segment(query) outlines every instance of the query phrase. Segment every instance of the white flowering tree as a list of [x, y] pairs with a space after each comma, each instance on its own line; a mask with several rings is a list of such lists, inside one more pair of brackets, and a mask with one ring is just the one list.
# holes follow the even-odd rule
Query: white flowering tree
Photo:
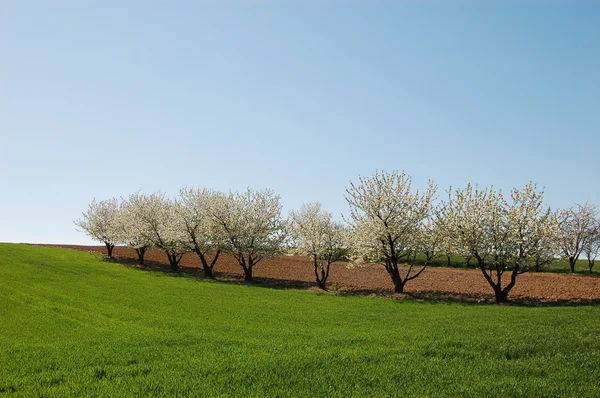
[[153, 246], [150, 238], [152, 235], [149, 225], [145, 220], [146, 215], [148, 211], [147, 207], [149, 202], [146, 196], [138, 194], [131, 194], [128, 199], [122, 201], [118, 220], [120, 239], [123, 243], [132, 248], [136, 251], [138, 258], [139, 265], [145, 265], [144, 258], [146, 251]]
[[596, 219], [593, 225], [590, 229], [587, 240], [584, 246], [583, 251], [588, 261], [588, 265], [590, 273], [591, 273], [595, 264], [595, 260], [600, 253], [600, 220]]
[[286, 237], [286, 221], [282, 218], [281, 211], [280, 197], [270, 190], [254, 190], [248, 189], [242, 193], [230, 193], [217, 202], [213, 213], [222, 231], [226, 236], [226, 242], [223, 249], [235, 257], [243, 270], [246, 281], [252, 281], [252, 270], [262, 259], [278, 255], [281, 251], [283, 243]]
[[[195, 252], [200, 259], [203, 269], [204, 275], [209, 278], [214, 278], [213, 269], [221, 253], [222, 249], [227, 243], [227, 233], [221, 228], [215, 215], [219, 207], [219, 203], [224, 200], [224, 195], [214, 191], [206, 189], [197, 189], [183, 188], [180, 192], [179, 200], [176, 202], [177, 210], [182, 220], [186, 235], [186, 245], [190, 251]], [[213, 253], [213, 258], [209, 261], [208, 253]]]
[[448, 252], [448, 250], [445, 246], [445, 237], [441, 228], [442, 222], [440, 218], [438, 209], [434, 208], [430, 216], [421, 226], [418, 233], [420, 234], [418, 241], [419, 246], [418, 247], [414, 254], [422, 253], [425, 257], [425, 263], [428, 264], [434, 259]]
[[559, 240], [560, 236], [558, 220], [558, 212], [555, 212], [547, 219], [553, 222], [548, 226], [547, 233], [539, 240], [537, 249], [530, 260], [532, 263], [532, 271], [539, 272], [543, 270], [553, 263], [557, 262], [561, 254]]
[[163, 250], [167, 256], [172, 271], [179, 271], [179, 263], [184, 254], [189, 251], [187, 244], [187, 238], [184, 223], [173, 201], [167, 199], [161, 191], [148, 195], [138, 195], [140, 214], [141, 230], [144, 231], [144, 238], [149, 240], [153, 246]]
[[312, 261], [317, 284], [321, 289], [326, 290], [326, 284], [329, 276], [331, 265], [335, 262], [343, 260], [347, 253], [345, 234], [345, 230], [342, 224], [332, 221], [330, 213], [323, 210], [320, 203], [316, 202], [302, 205], [301, 209], [297, 212], [292, 211], [290, 215], [290, 231], [292, 242], [292, 246], [295, 252], [301, 255], [308, 256]]
[[115, 197], [107, 200], [96, 201], [95, 199], [91, 202], [87, 211], [83, 213], [83, 218], [75, 221], [75, 225], [93, 239], [101, 242], [105, 244], [108, 258], [113, 259], [112, 253], [114, 248], [120, 241], [120, 234], [119, 223], [120, 211], [119, 202]]
[[[492, 188], [480, 190], [469, 185], [463, 190], [456, 190], [453, 195], [449, 193], [449, 200], [444, 207], [444, 227], [453, 248], [460, 255], [471, 252], [486, 280], [492, 288], [498, 303], [507, 301], [509, 293], [514, 286], [518, 275], [531, 270], [531, 259], [536, 257], [543, 248], [542, 242], [555, 234], [557, 224], [552, 212], [543, 203], [543, 191], [539, 192], [535, 184], [530, 183], [522, 190], [514, 189], [511, 193], [511, 201], [507, 202], [501, 193], [493, 190]], [[508, 283], [502, 279], [506, 271], [509, 275]]]
[[[350, 208], [348, 222], [350, 229], [350, 245], [356, 261], [366, 261], [383, 263], [394, 284], [395, 292], [400, 293], [404, 291], [404, 287], [407, 282], [419, 276], [425, 270], [426, 264], [416, 271], [415, 264], [416, 255], [427, 244], [422, 240], [428, 235], [421, 232], [425, 224], [432, 214], [433, 208], [432, 203], [437, 187], [430, 182], [426, 191], [422, 193], [410, 190], [412, 179], [404, 173], [392, 172], [393, 173], [377, 172], [372, 177], [366, 178], [359, 177], [359, 182], [346, 189], [346, 199]], [[404, 263], [408, 263], [408, 269], [402, 274], [399, 266]]]
[[571, 273], [575, 271], [575, 265], [584, 249], [593, 235], [597, 217], [597, 210], [595, 205], [586, 202], [584, 205], [579, 205], [560, 211], [558, 216], [559, 222], [559, 243], [562, 257], [568, 260]]

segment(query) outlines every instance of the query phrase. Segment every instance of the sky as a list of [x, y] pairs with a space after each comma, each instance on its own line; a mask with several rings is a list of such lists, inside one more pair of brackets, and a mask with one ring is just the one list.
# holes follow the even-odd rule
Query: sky
[[338, 219], [349, 211], [343, 195], [350, 182], [378, 171], [403, 170], [413, 178], [414, 188], [425, 188], [429, 179], [437, 183], [441, 197], [449, 187], [463, 187], [468, 183], [494, 187], [505, 192], [533, 181], [545, 189], [545, 201], [555, 209], [587, 201], [600, 205], [600, 1], [322, 1], [298, 0], [194, 2], [178, 1], [0, 1], [0, 242], [92, 244], [90, 239], [73, 225], [94, 198], [126, 197], [131, 193], [161, 190], [174, 197], [181, 187], [206, 187], [222, 191], [270, 188], [280, 195], [285, 213], [308, 201], [318, 201]]

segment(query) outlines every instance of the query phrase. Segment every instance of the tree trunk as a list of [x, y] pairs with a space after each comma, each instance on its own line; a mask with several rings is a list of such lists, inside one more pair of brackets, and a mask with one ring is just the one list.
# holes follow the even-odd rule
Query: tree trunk
[[447, 267], [450, 267], [451, 265], [451, 256], [447, 256]]
[[326, 288], [326, 282], [329, 276], [330, 264], [327, 264], [327, 266], [324, 266], [322, 262], [320, 265], [315, 257], [314, 260], [314, 271], [316, 279], [316, 281], [320, 289], [324, 290], [328, 290]]
[[399, 280], [394, 282], [394, 289], [395, 293], [403, 293], [404, 285], [405, 285], [405, 281]]
[[391, 278], [394, 285], [394, 289], [395, 293], [403, 293], [404, 285], [406, 281], [403, 281], [399, 273], [399, 270], [396, 264], [390, 259], [386, 259], [386, 269]]
[[107, 250], [107, 256], [109, 259], [113, 259], [112, 252], [113, 254], [114, 245], [109, 243], [105, 243]]
[[506, 303], [508, 300], [508, 291], [501, 289], [498, 285], [494, 288], [496, 304], [497, 303]]
[[171, 253], [167, 251], [168, 260], [169, 260], [171, 272], [172, 271], [178, 272], [179, 270], [179, 265], [178, 265], [181, 259], [182, 255], [178, 255], [175, 253]]
[[138, 256], [138, 261], [139, 265], [144, 266], [144, 258], [146, 250], [145, 248], [136, 248], [135, 250]]
[[253, 279], [252, 274], [252, 267], [250, 266], [248, 267], [243, 268], [244, 272], [244, 280], [247, 282], [252, 282]]
[[208, 261], [206, 259], [205, 254], [198, 248], [196, 248], [195, 251], [199, 258], [200, 258], [203, 269], [204, 275], [206, 278], [215, 279], [214, 273], [213, 272], [214, 266], [220, 254], [220, 250], [217, 250], [217, 251], [214, 258], [213, 259], [209, 265]]
[[573, 273], [575, 272], [575, 269], [576, 259], [571, 257], [570, 256], [569, 261], [570, 272]]
[[320, 289], [324, 291], [327, 291], [326, 285], [326, 281], [318, 280], [317, 279], [317, 283]]
[[588, 259], [588, 263], [590, 275], [592, 272], [592, 270], [594, 266], [595, 260], [593, 259]]
[[203, 269], [204, 275], [206, 278], [215, 279], [213, 271], [209, 266], [203, 264]]

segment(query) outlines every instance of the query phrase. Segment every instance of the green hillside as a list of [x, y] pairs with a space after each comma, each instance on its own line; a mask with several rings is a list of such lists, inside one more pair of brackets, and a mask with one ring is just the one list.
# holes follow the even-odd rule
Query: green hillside
[[561, 396], [600, 397], [600, 306], [534, 307], [432, 303], [361, 297], [338, 297], [327, 294], [222, 283], [135, 269], [104, 261], [100, 256], [71, 250], [0, 243], [0, 396], [218, 396], [529, 396]]

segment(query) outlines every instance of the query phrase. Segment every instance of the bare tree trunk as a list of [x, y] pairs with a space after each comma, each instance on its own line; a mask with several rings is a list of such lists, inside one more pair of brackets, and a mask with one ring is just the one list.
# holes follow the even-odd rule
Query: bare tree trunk
[[595, 259], [588, 258], [588, 260], [589, 272], [592, 273], [592, 269], [593, 269], [595, 263]]
[[393, 265], [389, 267], [386, 267], [394, 285], [394, 289], [395, 293], [403, 293], [403, 291], [405, 283], [400, 276], [398, 267]]
[[136, 248], [135, 250], [138, 256], [138, 261], [139, 265], [144, 266], [145, 266], [144, 261], [144, 259], [145, 253], [147, 249], [146, 247], [141, 247], [143, 248]]
[[105, 242], [105, 244], [107, 251], [107, 256], [109, 259], [113, 259], [113, 255], [112, 255], [114, 247], [115, 247], [114, 245], [109, 243]]
[[200, 258], [203, 269], [204, 275], [206, 278], [214, 279], [215, 277], [213, 271], [215, 265], [220, 254], [220, 250], [217, 251], [214, 258], [213, 259], [209, 265], [208, 260], [207, 262], [206, 257], [203, 252], [198, 249], [194, 250], [199, 257]]
[[252, 268], [250, 265], [249, 267], [245, 267], [243, 268], [244, 272], [244, 280], [247, 282], [252, 282], [253, 278], [252, 273]]
[[575, 272], [575, 266], [577, 259], [578, 258], [573, 257], [569, 257], [569, 262], [570, 272], [573, 273]]
[[171, 251], [166, 251], [168, 258], [170, 266], [170, 270], [178, 272], [179, 270], [179, 263], [183, 255], [184, 254], [180, 254], [169, 252]]
[[495, 294], [495, 300], [497, 304], [504, 303], [506, 303], [508, 300], [508, 292], [506, 292], [498, 287], [497, 286], [494, 290]]
[[474, 256], [476, 259], [479, 267], [488, 283], [494, 291], [496, 303], [504, 303], [508, 301], [508, 295], [509, 293], [516, 283], [517, 275], [518, 277], [519, 266], [516, 264], [512, 272], [510, 282], [502, 289], [502, 281], [503, 267], [497, 263], [495, 268], [496, 278], [495, 282], [490, 275], [492, 271], [488, 274], [486, 267], [485, 261], [480, 257], [478, 253], [474, 252]]
[[331, 262], [330, 264], [328, 261], [326, 266], [321, 263], [319, 264], [318, 260], [317, 260], [316, 256], [313, 256], [314, 274], [315, 272], [316, 281], [320, 289], [327, 291], [326, 284], [329, 274]]
[[400, 275], [397, 263], [397, 259], [387, 258], [385, 266], [386, 270], [390, 276], [394, 285], [394, 289], [395, 293], [403, 293], [404, 285], [406, 281], [403, 281]]
[[398, 279], [394, 281], [394, 289], [395, 293], [403, 293], [404, 288], [405, 284], [405, 281], [402, 281], [399, 277]]
[[447, 267], [451, 267], [451, 256], [448, 255], [447, 258]]

